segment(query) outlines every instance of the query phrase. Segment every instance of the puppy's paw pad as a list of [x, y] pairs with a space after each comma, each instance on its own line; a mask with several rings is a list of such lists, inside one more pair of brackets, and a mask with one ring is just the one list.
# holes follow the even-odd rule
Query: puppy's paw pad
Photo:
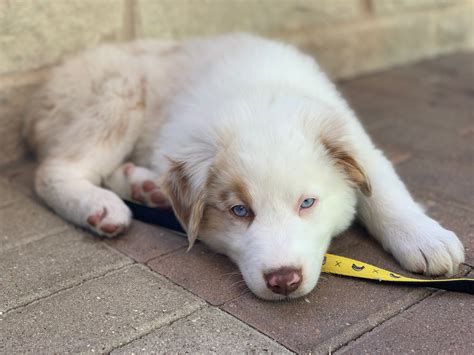
[[115, 224], [103, 224], [105, 225], [101, 225], [100, 230], [105, 234], [110, 236], [114, 236], [122, 233], [126, 230], [126, 226], [125, 225]]
[[138, 202], [146, 205], [150, 207], [169, 208], [170, 206], [168, 200], [160, 189], [156, 183], [150, 180], [146, 180], [139, 184], [131, 184], [131, 193], [132, 199]]
[[147, 203], [150, 207], [169, 208], [170, 206], [167, 198], [156, 184], [152, 181], [147, 180], [143, 182], [142, 186], [142, 190], [145, 196]]
[[164, 194], [160, 191], [154, 191], [150, 196], [151, 202], [155, 204], [158, 207], [165, 208], [169, 208], [170, 206], [170, 204], [168, 200]]
[[147, 203], [143, 192], [142, 189], [139, 184], [132, 184], [131, 187], [131, 193], [132, 199], [140, 203], [145, 204]]
[[147, 192], [147, 193], [157, 189], [157, 186], [153, 181], [147, 180], [143, 182], [142, 187], [145, 192]]
[[106, 208], [102, 208], [101, 210], [94, 213], [90, 215], [89, 216], [87, 219], [87, 223], [93, 227], [95, 227], [104, 219], [107, 214], [107, 210]]
[[94, 212], [86, 217], [86, 222], [85, 226], [100, 236], [109, 237], [115, 237], [126, 231], [131, 222], [131, 213], [127, 206], [117, 197], [117, 201], [104, 199], [102, 202], [105, 206], [98, 209], [94, 208]]

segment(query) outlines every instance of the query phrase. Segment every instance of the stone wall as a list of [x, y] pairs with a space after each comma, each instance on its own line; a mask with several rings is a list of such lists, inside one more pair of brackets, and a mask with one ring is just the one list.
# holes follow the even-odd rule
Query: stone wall
[[48, 69], [64, 56], [107, 41], [122, 41], [140, 37], [181, 38], [237, 31], [248, 31], [294, 43], [307, 52], [315, 56], [333, 78], [345, 78], [447, 53], [474, 48], [474, 0], [0, 0], [0, 165], [17, 160], [25, 154], [20, 141], [21, 111], [28, 102], [28, 94], [44, 77]]

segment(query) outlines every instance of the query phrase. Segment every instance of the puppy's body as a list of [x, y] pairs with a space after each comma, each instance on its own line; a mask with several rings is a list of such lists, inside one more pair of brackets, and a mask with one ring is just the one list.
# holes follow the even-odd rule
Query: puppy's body
[[456, 236], [428, 217], [413, 200], [387, 160], [374, 146], [351, 110], [313, 60], [289, 46], [245, 35], [234, 35], [178, 43], [154, 41], [100, 47], [68, 61], [53, 72], [49, 81], [37, 94], [25, 127], [26, 136], [42, 161], [36, 179], [37, 193], [59, 214], [76, 224], [106, 236], [116, 236], [130, 224], [130, 213], [119, 197], [138, 200], [151, 206], [166, 206], [169, 202], [188, 233], [191, 245], [197, 235], [217, 250], [228, 255], [238, 264], [249, 287], [260, 297], [274, 300], [284, 296], [298, 297], [309, 292], [317, 282], [323, 257], [331, 238], [349, 226], [356, 212], [371, 232], [408, 270], [433, 274], [453, 273], [463, 258], [463, 248]]

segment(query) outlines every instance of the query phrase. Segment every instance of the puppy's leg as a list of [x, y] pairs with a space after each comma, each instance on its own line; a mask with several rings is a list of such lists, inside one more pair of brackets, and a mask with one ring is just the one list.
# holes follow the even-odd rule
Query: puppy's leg
[[52, 159], [42, 163], [37, 171], [35, 183], [38, 195], [62, 217], [82, 227], [89, 229], [102, 236], [113, 237], [124, 231], [129, 225], [131, 221], [131, 211], [115, 193], [96, 186], [100, 181], [100, 176], [83, 162], [72, 163], [64, 160]]
[[100, 235], [112, 237], [118, 235], [130, 224], [131, 214], [128, 208], [114, 192], [99, 187], [105, 177], [109, 176], [132, 152], [144, 125], [146, 90], [146, 81], [137, 61], [113, 46], [104, 46], [71, 60], [55, 70], [49, 80], [33, 100], [25, 131], [31, 144], [42, 161], [36, 176], [36, 190], [39, 196], [60, 215], [78, 225], [89, 229]]
[[435, 275], [454, 274], [457, 270], [459, 265], [464, 259], [464, 250], [462, 244], [454, 233], [445, 229], [437, 222], [425, 214], [423, 210], [413, 199], [403, 183], [397, 175], [392, 165], [379, 150], [375, 149], [366, 135], [362, 133], [360, 141], [355, 143], [362, 147], [360, 160], [363, 164], [372, 186], [372, 197], [360, 195], [358, 207], [358, 214], [369, 230], [381, 243], [385, 249], [392, 253], [404, 268], [413, 272]]
[[117, 169], [104, 181], [104, 185], [116, 193], [122, 198], [144, 204], [150, 207], [170, 208], [170, 205], [164, 194], [161, 191], [159, 187], [159, 178], [157, 174], [143, 167], [136, 166], [132, 163], [125, 163]]

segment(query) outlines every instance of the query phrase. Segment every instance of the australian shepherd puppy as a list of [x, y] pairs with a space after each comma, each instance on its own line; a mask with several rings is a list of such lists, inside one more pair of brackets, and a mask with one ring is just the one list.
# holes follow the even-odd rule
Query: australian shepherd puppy
[[181, 42], [147, 41], [102, 46], [70, 59], [52, 71], [48, 81], [35, 95], [25, 125], [25, 135], [40, 160], [35, 182], [37, 194], [62, 217], [101, 236], [115, 237], [124, 232], [131, 222], [131, 212], [121, 199], [130, 199], [154, 207], [171, 207], [187, 232], [190, 248], [198, 237], [218, 252], [225, 254], [238, 265], [249, 288], [259, 297], [272, 300], [305, 295], [315, 287], [320, 274], [322, 260], [332, 238], [350, 225], [356, 214], [375, 238], [409, 271], [431, 275], [454, 274], [464, 257], [463, 246], [455, 235], [430, 218], [413, 199], [382, 152], [376, 148], [348, 105], [312, 58], [285, 44], [247, 35], [229, 35]]

